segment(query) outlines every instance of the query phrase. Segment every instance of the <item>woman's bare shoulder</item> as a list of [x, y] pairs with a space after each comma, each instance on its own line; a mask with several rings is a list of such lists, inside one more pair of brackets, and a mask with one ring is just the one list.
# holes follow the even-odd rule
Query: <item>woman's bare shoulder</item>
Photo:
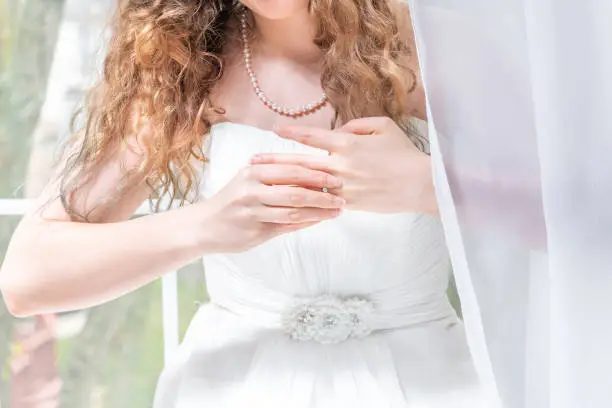
[[[81, 144], [78, 139], [65, 149], [62, 160], [58, 164], [56, 172], [40, 195], [30, 213], [26, 215], [26, 219], [54, 221], [69, 221], [73, 218], [64, 204], [69, 203], [72, 210], [81, 216], [86, 215], [88, 221], [95, 222], [115, 222], [129, 218], [134, 212], [150, 195], [150, 189], [146, 182], [146, 172], [140, 171], [145, 159], [147, 152], [142, 139], [149, 130], [145, 125], [138, 134], [127, 136], [125, 143], [110, 148], [106, 153], [107, 157], [95, 171], [90, 171], [85, 182], [73, 181], [78, 187], [70, 188], [66, 191], [66, 181], [70, 179], [71, 162], [78, 153]], [[120, 189], [123, 184], [126, 188]]]

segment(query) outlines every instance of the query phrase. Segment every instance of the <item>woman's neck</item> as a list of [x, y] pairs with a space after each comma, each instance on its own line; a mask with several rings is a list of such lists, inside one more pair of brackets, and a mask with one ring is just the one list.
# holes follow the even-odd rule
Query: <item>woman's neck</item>
[[321, 61], [323, 54], [319, 47], [314, 43], [314, 39], [316, 32], [316, 20], [310, 13], [305, 11], [289, 18], [280, 20], [276, 20], [268, 19], [259, 15], [254, 15], [255, 23], [257, 47], [258, 53], [271, 57], [287, 59], [303, 64], [312, 63], [317, 63]]

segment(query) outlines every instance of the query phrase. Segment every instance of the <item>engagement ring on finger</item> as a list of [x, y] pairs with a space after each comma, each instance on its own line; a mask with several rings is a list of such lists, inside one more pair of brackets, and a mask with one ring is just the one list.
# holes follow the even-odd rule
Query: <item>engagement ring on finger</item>
[[328, 193], [328, 191], [327, 187], [323, 187], [322, 190], [323, 193]]

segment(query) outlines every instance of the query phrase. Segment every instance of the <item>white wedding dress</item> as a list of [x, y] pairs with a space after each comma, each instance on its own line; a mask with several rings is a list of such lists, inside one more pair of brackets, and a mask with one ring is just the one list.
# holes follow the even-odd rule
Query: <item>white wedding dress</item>
[[[490, 408], [481, 392], [464, 335], [463, 326], [446, 297], [450, 266], [441, 225], [436, 217], [410, 213], [387, 215], [346, 210], [340, 217], [297, 232], [281, 236], [244, 253], [208, 256], [203, 260], [211, 302], [201, 307], [194, 318], [174, 362], [166, 367], [160, 378], [154, 408], [256, 408]], [[214, 126], [208, 149], [210, 160], [203, 178], [203, 194], [208, 197], [223, 188], [256, 152], [303, 152], [321, 155], [325, 152], [279, 138], [274, 133], [243, 125], [223, 123]]]

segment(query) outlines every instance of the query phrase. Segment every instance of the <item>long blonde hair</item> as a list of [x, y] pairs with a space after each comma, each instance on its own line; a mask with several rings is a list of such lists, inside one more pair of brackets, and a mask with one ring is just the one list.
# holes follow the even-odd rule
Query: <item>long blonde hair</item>
[[[146, 124], [152, 130], [142, 142], [146, 152], [144, 161], [138, 169], [127, 171], [116, 193], [121, 193], [135, 182], [147, 181], [152, 195], [166, 196], [183, 202], [197, 185], [198, 169], [194, 162], [206, 163], [202, 140], [224, 112], [211, 101], [211, 90], [223, 74], [224, 60], [223, 51], [231, 21], [244, 6], [234, 0], [119, 0], [113, 22], [113, 34], [105, 61], [102, 80], [92, 92], [85, 109], [84, 127], [76, 132], [72, 142], [72, 151], [61, 174], [60, 193], [64, 207], [73, 218], [87, 219], [86, 214], [79, 214], [70, 202], [72, 194], [89, 182], [115, 151], [125, 145], [128, 138]], [[386, 115], [401, 124], [407, 124], [410, 114], [410, 93], [416, 89], [417, 77], [413, 69], [412, 43], [400, 13], [409, 11], [398, 8], [399, 0], [311, 0], [310, 6], [319, 24], [315, 42], [325, 54], [321, 82], [336, 112], [336, 125], [361, 117]], [[133, 120], [135, 106], [138, 111], [138, 121]]]

